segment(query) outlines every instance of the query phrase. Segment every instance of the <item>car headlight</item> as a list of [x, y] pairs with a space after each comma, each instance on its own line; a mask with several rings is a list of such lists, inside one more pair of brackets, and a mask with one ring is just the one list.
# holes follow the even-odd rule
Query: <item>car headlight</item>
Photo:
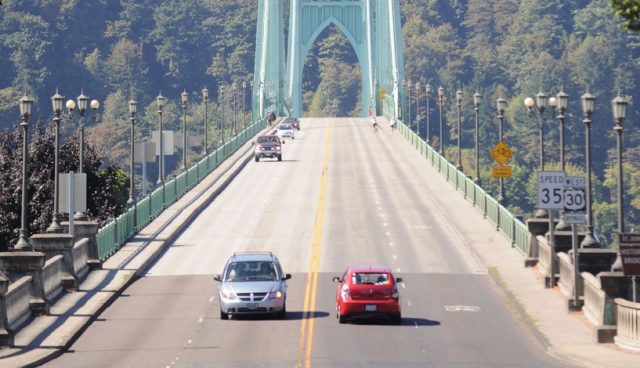
[[271, 292], [269, 294], [269, 299], [281, 299], [283, 297], [283, 293], [282, 292], [278, 290], [279, 291]]
[[221, 292], [223, 298], [228, 300], [232, 300], [236, 299], [236, 295], [230, 290], [226, 289], [222, 289]]

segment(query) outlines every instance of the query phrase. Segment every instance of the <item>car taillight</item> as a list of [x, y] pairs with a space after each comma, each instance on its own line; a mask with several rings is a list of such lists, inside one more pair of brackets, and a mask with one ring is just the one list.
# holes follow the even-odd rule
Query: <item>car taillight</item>
[[399, 297], [399, 292], [397, 287], [394, 287], [392, 291], [392, 298], [394, 299], [398, 299]]
[[341, 297], [346, 300], [347, 299], [350, 297], [350, 291], [348, 285], [347, 286], [346, 284], [342, 286], [341, 293]]

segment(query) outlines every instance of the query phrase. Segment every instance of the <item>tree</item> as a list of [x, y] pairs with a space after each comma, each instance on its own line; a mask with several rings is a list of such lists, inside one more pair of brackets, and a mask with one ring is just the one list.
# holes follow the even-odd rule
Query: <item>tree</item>
[[627, 29], [635, 32], [640, 31], [640, 5], [637, 0], [611, 0], [611, 5], [613, 9], [615, 14], [624, 18], [625, 20], [623, 26]]

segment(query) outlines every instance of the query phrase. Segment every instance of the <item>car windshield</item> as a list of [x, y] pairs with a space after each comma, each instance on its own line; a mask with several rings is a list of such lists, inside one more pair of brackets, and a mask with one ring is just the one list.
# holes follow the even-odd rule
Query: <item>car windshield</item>
[[278, 138], [276, 137], [258, 137], [258, 143], [276, 143], [278, 142]]
[[289, 130], [291, 129], [291, 125], [287, 124], [283, 124], [279, 126], [279, 129], [284, 130]]
[[385, 285], [389, 284], [390, 280], [388, 273], [354, 273], [352, 276], [352, 284], [357, 285], [361, 284], [378, 285]]
[[278, 281], [278, 276], [275, 264], [269, 261], [242, 261], [240, 262], [233, 262], [227, 267], [224, 281]]

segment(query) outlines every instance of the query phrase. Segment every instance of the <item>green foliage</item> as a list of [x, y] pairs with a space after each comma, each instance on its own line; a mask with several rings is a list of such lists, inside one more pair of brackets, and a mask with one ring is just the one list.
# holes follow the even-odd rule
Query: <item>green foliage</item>
[[624, 27], [632, 31], [640, 31], [640, 5], [637, 0], [611, 0], [611, 5], [617, 15], [625, 18]]

